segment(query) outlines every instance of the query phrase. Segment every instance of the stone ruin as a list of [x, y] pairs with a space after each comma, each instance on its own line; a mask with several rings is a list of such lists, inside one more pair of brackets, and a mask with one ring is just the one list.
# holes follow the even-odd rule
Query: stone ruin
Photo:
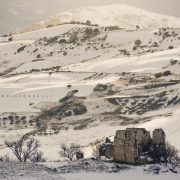
[[108, 158], [113, 158], [114, 161], [125, 163], [134, 164], [145, 164], [161, 162], [166, 160], [165, 155], [165, 134], [163, 130], [161, 129], [156, 129], [153, 131], [153, 135], [151, 139], [150, 132], [149, 132], [142, 128], [128, 128], [125, 130], [118, 130], [114, 138], [114, 143], [111, 142], [106, 139], [106, 143], [103, 144], [99, 150], [99, 152], [100, 156], [104, 156]]

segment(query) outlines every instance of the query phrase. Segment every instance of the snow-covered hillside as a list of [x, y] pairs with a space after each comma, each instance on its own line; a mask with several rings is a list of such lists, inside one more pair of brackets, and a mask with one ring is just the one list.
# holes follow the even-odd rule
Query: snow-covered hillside
[[[180, 44], [180, 30], [175, 28], [168, 28], [153, 30], [133, 30], [133, 31], [117, 29], [113, 27], [96, 27], [81, 25], [74, 25], [60, 25], [56, 27], [47, 28], [33, 32], [26, 33], [13, 36], [13, 41], [9, 42], [4, 38], [1, 39], [0, 48], [0, 54], [1, 62], [0, 71], [1, 75], [5, 75], [27, 73], [40, 71], [53, 72], [78, 70], [95, 71], [103, 71], [103, 67], [105, 72], [141, 71], [149, 69], [157, 72], [168, 65], [172, 59], [179, 61], [178, 49]], [[173, 70], [175, 73], [179, 66], [175, 65]], [[133, 62], [134, 67], [127, 64]], [[100, 64], [101, 68], [92, 69], [99, 66]], [[166, 70], [171, 69], [171, 67], [167, 67]], [[118, 68], [119, 64], [122, 68]]]
[[54, 16], [53, 16], [46, 20], [28, 27], [19, 32], [25, 32], [32, 31], [48, 27], [54, 26], [65, 23], [76, 22], [83, 22], [85, 23], [88, 19], [93, 24], [97, 24], [100, 26], [118, 26], [121, 28], [131, 29], [135, 29], [137, 25], [141, 28], [144, 29], [153, 29], [163, 27], [180, 27], [180, 19], [174, 17], [163, 15], [152, 13], [145, 10], [128, 5], [122, 4], [115, 4], [111, 5], [103, 6], [88, 7], [84, 7], [75, 9], [65, 12], [60, 13]]
[[[156, 128], [163, 128], [166, 134], [167, 139], [180, 150], [180, 144], [177, 138], [180, 133], [179, 111], [180, 107], [180, 20], [176, 18], [167, 16], [154, 14], [143, 10], [125, 5], [113, 5], [109, 6], [82, 8], [59, 14], [39, 24], [34, 25], [25, 30], [27, 32], [0, 38], [0, 151], [0, 155], [10, 153], [4, 145], [4, 139], [18, 138], [22, 134], [32, 133], [42, 144], [41, 150], [49, 161], [62, 159], [58, 153], [60, 144], [64, 142], [68, 144], [75, 142], [80, 145], [87, 158], [91, 157], [93, 143], [104, 140], [107, 136], [113, 139], [116, 130], [131, 127], [145, 128], [152, 132]], [[79, 23], [75, 21], [86, 22], [88, 19], [92, 23]], [[100, 26], [92, 25], [96, 23]], [[73, 21], [75, 23], [67, 23]]]

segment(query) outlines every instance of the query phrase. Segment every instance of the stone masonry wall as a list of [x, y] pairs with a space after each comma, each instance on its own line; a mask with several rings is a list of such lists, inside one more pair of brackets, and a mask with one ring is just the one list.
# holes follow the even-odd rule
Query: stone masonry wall
[[118, 130], [116, 133], [114, 140], [113, 153], [113, 157], [114, 161], [117, 161], [126, 163], [135, 164], [139, 162], [140, 160], [140, 156], [144, 153], [150, 151], [151, 148], [155, 146], [156, 147], [160, 147], [160, 148], [164, 147], [165, 141], [165, 134], [163, 130], [161, 129], [156, 129], [153, 133], [153, 139], [151, 139], [150, 134], [151, 133], [142, 128], [129, 128], [125, 130]]

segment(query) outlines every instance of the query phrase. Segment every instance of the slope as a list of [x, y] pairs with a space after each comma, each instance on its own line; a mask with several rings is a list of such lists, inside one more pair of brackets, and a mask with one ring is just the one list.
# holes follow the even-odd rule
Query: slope
[[60, 13], [54, 16], [53, 16], [46, 20], [28, 27], [18, 32], [26, 32], [44, 28], [54, 26], [65, 23], [76, 22], [81, 22], [86, 23], [87, 19], [88, 20], [93, 24], [97, 24], [100, 26], [117, 26], [117, 25], [121, 28], [131, 29], [135, 29], [138, 24], [140, 28], [144, 29], [151, 29], [163, 27], [180, 27], [180, 19], [174, 17], [163, 15], [152, 13], [145, 10], [128, 5], [122, 4], [115, 4], [111, 5], [102, 6], [88, 7], [84, 7], [75, 9], [65, 12]]

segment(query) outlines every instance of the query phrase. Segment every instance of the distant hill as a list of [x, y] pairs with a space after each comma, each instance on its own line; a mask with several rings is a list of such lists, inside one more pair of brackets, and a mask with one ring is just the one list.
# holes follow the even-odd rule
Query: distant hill
[[180, 26], [180, 18], [176, 18], [176, 17], [158, 14], [154, 13], [138, 8], [129, 5], [121, 4], [114, 4], [112, 5], [88, 7], [79, 8], [57, 14], [45, 20], [27, 27], [21, 30], [20, 32], [27, 32], [36, 30], [41, 29], [47, 27], [54, 26], [65, 23], [69, 23], [73, 21], [76, 22], [85, 22], [88, 20], [93, 24], [97, 24], [100, 26], [113, 26], [118, 25], [120, 28], [133, 29], [138, 25], [140, 28], [145, 29], [151, 29], [163, 27], [174, 27], [179, 28]]

